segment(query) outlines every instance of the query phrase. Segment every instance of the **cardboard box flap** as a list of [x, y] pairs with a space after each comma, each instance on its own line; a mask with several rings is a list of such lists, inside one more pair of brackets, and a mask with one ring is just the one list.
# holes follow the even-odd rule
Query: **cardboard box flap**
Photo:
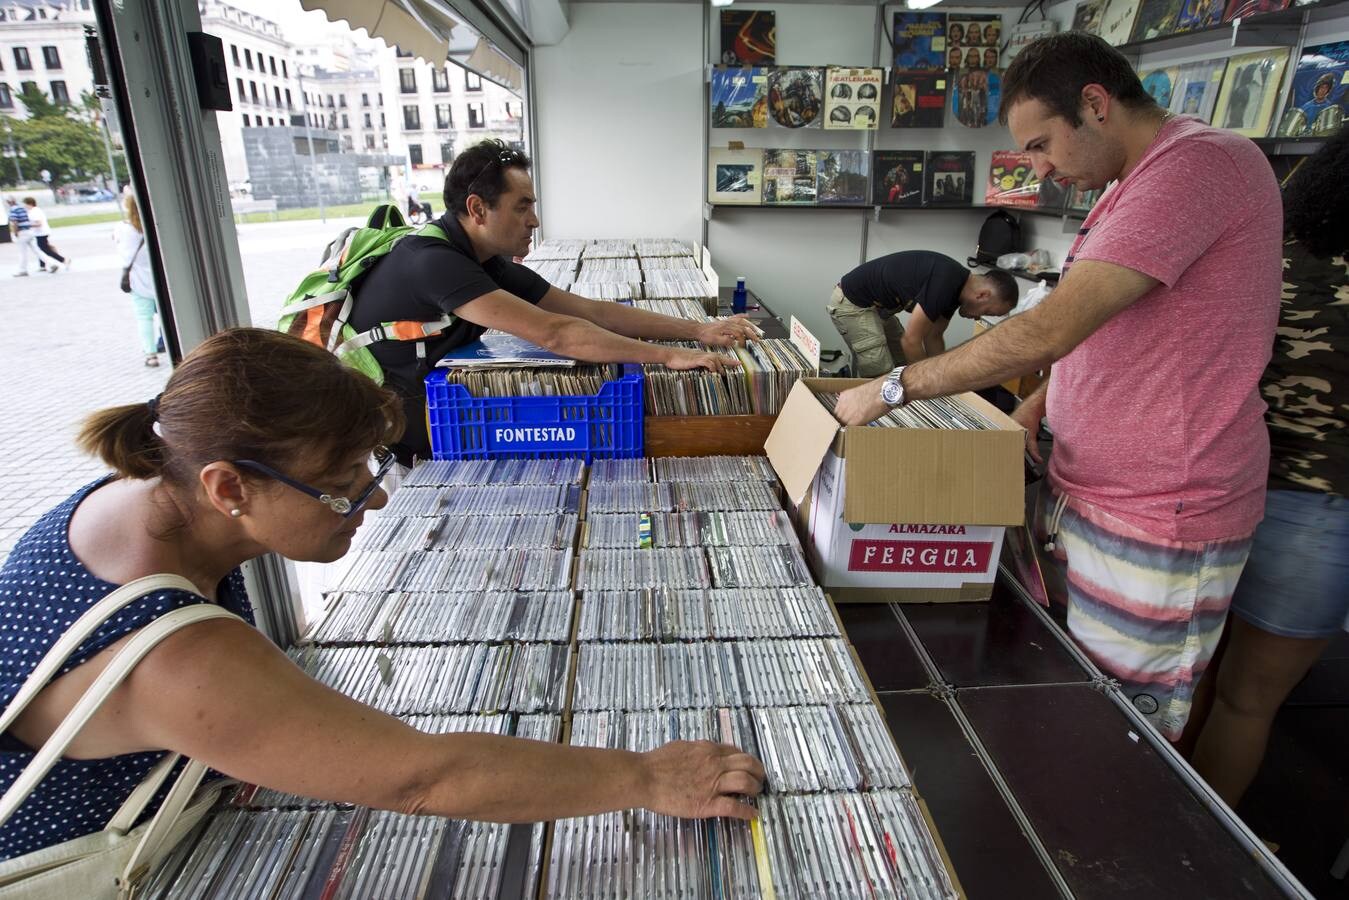
[[818, 469], [841, 426], [831, 413], [817, 401], [803, 379], [799, 381], [793, 387], [765, 443], [765, 451], [771, 464], [786, 489], [792, 504], [799, 504], [807, 492]]

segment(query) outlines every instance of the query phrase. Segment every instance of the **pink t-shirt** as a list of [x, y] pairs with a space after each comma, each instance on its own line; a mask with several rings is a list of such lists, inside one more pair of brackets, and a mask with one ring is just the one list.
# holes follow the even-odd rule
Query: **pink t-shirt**
[[1161, 283], [1104, 325], [1053, 367], [1046, 410], [1056, 441], [1049, 472], [1055, 487], [1151, 534], [1178, 541], [1208, 541], [1250, 534], [1263, 515], [1269, 448], [1258, 384], [1271, 353], [1282, 285], [1282, 208], [1278, 186], [1268, 161], [1252, 141], [1186, 116], [1167, 122], [1136, 168], [1102, 197], [1084, 222], [1064, 267], [1087, 259], [1112, 263], [1146, 274]]

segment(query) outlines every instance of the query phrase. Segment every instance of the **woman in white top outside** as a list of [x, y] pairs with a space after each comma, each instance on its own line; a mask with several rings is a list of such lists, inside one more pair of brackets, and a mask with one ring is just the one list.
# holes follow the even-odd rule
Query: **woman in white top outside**
[[138, 329], [146, 366], [158, 367], [160, 363], [157, 350], [159, 337], [156, 321], [157, 311], [156, 291], [149, 251], [147, 247], [135, 197], [127, 194], [124, 198], [127, 219], [117, 225], [114, 233], [123, 269], [130, 267], [129, 277], [133, 302], [138, 323]]

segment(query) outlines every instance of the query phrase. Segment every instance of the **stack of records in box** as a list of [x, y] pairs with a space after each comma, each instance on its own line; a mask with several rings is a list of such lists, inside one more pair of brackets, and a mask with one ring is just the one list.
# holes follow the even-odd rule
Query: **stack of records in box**
[[679, 346], [717, 353], [739, 364], [718, 373], [702, 370], [676, 371], [653, 365], [644, 366], [647, 415], [777, 415], [796, 381], [803, 377], [812, 377], [818, 372], [793, 343], [784, 339], [764, 339], [733, 349], [718, 349], [690, 343]]
[[[868, 424], [872, 427], [890, 427], [928, 429], [997, 430], [997, 426], [955, 397], [939, 397], [926, 400], [911, 401], [896, 409], [891, 410], [877, 420]], [[835, 409], [839, 394], [817, 391], [815, 395], [830, 411]]]

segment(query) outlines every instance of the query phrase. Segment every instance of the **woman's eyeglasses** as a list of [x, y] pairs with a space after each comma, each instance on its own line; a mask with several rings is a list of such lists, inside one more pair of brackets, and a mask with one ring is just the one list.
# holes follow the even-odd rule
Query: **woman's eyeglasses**
[[264, 464], [253, 460], [242, 459], [230, 461], [235, 465], [251, 469], [303, 493], [325, 504], [334, 512], [348, 519], [364, 508], [373, 494], [380, 486], [383, 479], [395, 461], [394, 454], [383, 446], [376, 448], [373, 454], [377, 464], [373, 477], [358, 496], [351, 498], [336, 496], [295, 480]]

